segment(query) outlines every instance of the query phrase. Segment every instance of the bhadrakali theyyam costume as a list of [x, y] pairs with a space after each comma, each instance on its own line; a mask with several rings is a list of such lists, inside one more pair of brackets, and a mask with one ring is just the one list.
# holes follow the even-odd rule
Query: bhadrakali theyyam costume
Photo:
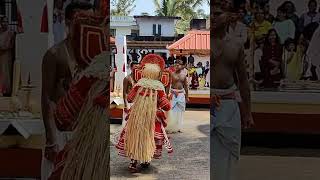
[[120, 135], [120, 137], [116, 147], [119, 151], [119, 155], [145, 163], [150, 162], [153, 158], [157, 159], [161, 157], [162, 151], [162, 147], [164, 144], [170, 154], [173, 150], [164, 128], [166, 127], [167, 123], [166, 115], [165, 111], [169, 111], [171, 107], [169, 101], [166, 96], [164, 84], [161, 82], [165, 80], [168, 84], [169, 78], [164, 77], [164, 69], [165, 65], [164, 61], [159, 55], [150, 54], [145, 56], [141, 62], [141, 69], [135, 69], [134, 72], [135, 79], [139, 79], [128, 95], [128, 102], [133, 102], [133, 104], [129, 111], [128, 115], [127, 122]]
[[[102, 17], [85, 13], [77, 13], [74, 17], [73, 24], [75, 27], [75, 37], [74, 41], [75, 53], [78, 66], [84, 67], [82, 71], [76, 73], [72, 81], [69, 89], [66, 95], [59, 99], [55, 112], [55, 122], [59, 131], [72, 131], [72, 139], [65, 145], [63, 150], [59, 152], [55, 162], [55, 166], [53, 172], [48, 180], [77, 180], [100, 179], [109, 179], [109, 173], [108, 169], [109, 163], [109, 129], [107, 121], [107, 107], [109, 104], [109, 94], [108, 74], [106, 70], [107, 52], [107, 37], [104, 33], [104, 18]], [[90, 37], [93, 31], [95, 36]], [[89, 43], [95, 42], [96, 46]]]
[[235, 172], [235, 166], [239, 159], [240, 155], [241, 133], [241, 120], [239, 107], [239, 103], [241, 100], [239, 92], [237, 90], [236, 86], [231, 87], [233, 88], [227, 89], [211, 89], [211, 94], [212, 98], [210, 116], [211, 121], [210, 136], [210, 149], [211, 153], [210, 158], [211, 164], [212, 164], [210, 172], [212, 179], [217, 180], [232, 180], [233, 176]]
[[184, 119], [184, 114], [186, 106], [185, 95], [185, 91], [184, 89], [178, 90], [180, 89], [171, 89], [171, 94], [170, 96], [172, 109], [169, 112], [169, 118], [168, 127], [165, 129], [169, 132], [173, 132], [172, 133], [180, 131], [182, 127]]

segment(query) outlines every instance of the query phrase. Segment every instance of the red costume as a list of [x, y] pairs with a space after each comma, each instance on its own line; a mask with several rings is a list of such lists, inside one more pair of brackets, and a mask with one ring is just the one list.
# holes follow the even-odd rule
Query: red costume
[[[149, 54], [142, 60], [140, 64], [141, 66], [133, 71], [135, 80], [139, 80], [132, 89], [128, 95], [127, 99], [129, 103], [133, 103], [133, 105], [130, 109], [127, 117], [127, 121], [126, 125], [122, 131], [117, 145], [115, 146], [119, 151], [119, 155], [127, 158], [128, 154], [126, 147], [126, 135], [128, 128], [129, 121], [131, 120], [130, 117], [135, 108], [140, 105], [135, 104], [138, 98], [144, 97], [149, 97], [151, 93], [157, 95], [156, 107], [157, 109], [154, 118], [155, 120], [154, 133], [149, 133], [154, 135], [155, 150], [152, 158], [157, 159], [161, 158], [162, 151], [162, 147], [164, 144], [168, 151], [168, 153], [172, 153], [173, 149], [166, 134], [165, 129], [167, 125], [167, 119], [165, 111], [169, 111], [171, 108], [170, 102], [167, 98], [164, 88], [164, 84], [168, 86], [170, 83], [170, 74], [166, 71], [164, 71], [164, 61], [159, 55]], [[159, 80], [155, 80], [149, 79], [144, 77], [143, 71], [145, 64], [158, 64], [162, 72], [161, 83]], [[155, 81], [159, 88], [153, 87], [150, 85], [144, 85], [151, 81]], [[143, 120], [144, 116], [146, 118], [143, 114], [139, 114], [139, 116], [138, 121]], [[148, 162], [148, 160], [135, 159], [134, 157], [130, 157], [131, 159], [138, 160], [142, 162]], [[145, 151], [145, 149], [137, 149], [140, 151]], [[145, 107], [145, 109], [149, 109], [153, 107]]]
[[[75, 32], [77, 38], [73, 41], [75, 47], [75, 51], [78, 65], [83, 68], [83, 71], [78, 73], [79, 79], [73, 81], [66, 95], [59, 100], [56, 107], [55, 116], [55, 122], [59, 131], [73, 131], [77, 126], [77, 121], [82, 108], [87, 100], [89, 92], [97, 81], [102, 81], [107, 82], [107, 72], [102, 64], [101, 68], [95, 72], [94, 70], [87, 70], [94, 65], [93, 61], [95, 56], [100, 54], [107, 49], [107, 42], [104, 42], [107, 38], [103, 32], [103, 29], [97, 21], [100, 17], [91, 16], [85, 13], [75, 13], [73, 25], [79, 28]], [[50, 180], [60, 180], [66, 161], [67, 156], [70, 149], [68, 143], [61, 152], [59, 152], [55, 162], [54, 170], [49, 179]], [[107, 86], [102, 90], [93, 98], [93, 105], [98, 105], [99, 107], [106, 108], [109, 103], [108, 87]], [[91, 46], [87, 43], [91, 43], [101, 41], [104, 43], [99, 43], [104, 47], [95, 46]], [[89, 36], [92, 31], [101, 35], [102, 36]], [[105, 73], [105, 77], [101, 77], [101, 73]], [[94, 25], [89, 27], [88, 25]], [[86, 51], [88, 49], [91, 51]], [[99, 75], [99, 71], [101, 71]]]

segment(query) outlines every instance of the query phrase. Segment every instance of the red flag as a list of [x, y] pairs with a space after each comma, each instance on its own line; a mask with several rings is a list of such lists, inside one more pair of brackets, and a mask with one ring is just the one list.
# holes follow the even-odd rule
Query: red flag
[[48, 12], [47, 5], [45, 5], [43, 9], [41, 24], [41, 29], [40, 31], [44, 33], [48, 33], [49, 32], [48, 17]]

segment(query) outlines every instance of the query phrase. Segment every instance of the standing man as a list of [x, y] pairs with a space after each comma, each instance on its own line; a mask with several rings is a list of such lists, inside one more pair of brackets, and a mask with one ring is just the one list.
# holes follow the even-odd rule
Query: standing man
[[227, 37], [226, 34], [228, 28], [230, 16], [228, 13], [223, 13], [212, 19], [212, 25], [213, 31], [211, 40], [212, 44], [212, 48], [211, 57], [212, 61], [211, 86], [212, 105], [210, 115], [211, 120], [210, 137], [210, 145], [211, 152], [210, 156], [212, 167], [210, 171], [211, 177], [212, 180], [231, 180], [235, 174], [235, 166], [239, 160], [241, 141], [241, 119], [243, 127], [249, 127], [253, 125], [253, 121], [251, 113], [250, 90], [245, 66], [243, 45], [240, 44]]
[[0, 18], [0, 97], [3, 96], [10, 96], [12, 89], [12, 75], [13, 63], [13, 59], [14, 37], [14, 33], [9, 30], [8, 25], [8, 19], [4, 16]]
[[46, 143], [44, 151], [44, 156], [42, 164], [42, 179], [47, 180], [53, 171], [53, 162], [55, 159], [58, 152], [62, 150], [69, 138], [68, 133], [58, 131], [55, 123], [53, 113], [55, 110], [55, 106], [60, 98], [66, 95], [66, 93], [69, 89], [71, 81], [80, 70], [77, 66], [72, 43], [72, 38], [73, 38], [71, 22], [73, 14], [77, 11], [83, 11], [92, 10], [92, 6], [90, 4], [76, 3], [71, 3], [66, 7], [65, 14], [65, 22], [68, 30], [66, 39], [49, 49], [44, 56], [42, 64], [42, 95], [41, 99], [42, 107], [42, 115], [44, 123], [46, 135]]
[[136, 83], [133, 76], [133, 71], [135, 67], [139, 64], [137, 61], [132, 61], [130, 65], [131, 73], [124, 78], [123, 83], [123, 94], [124, 106], [123, 119], [122, 123], [123, 127], [125, 126], [126, 122], [126, 118], [128, 114], [128, 110], [131, 108], [132, 104], [130, 103], [128, 103], [127, 97], [132, 88]]
[[171, 105], [171, 109], [169, 112], [169, 118], [168, 125], [167, 129], [169, 133], [181, 132], [182, 127], [184, 119], [184, 116], [186, 105], [187, 102], [188, 104], [189, 98], [187, 75], [182, 71], [185, 69], [185, 65], [187, 62], [186, 60], [184, 61], [180, 59], [177, 59], [175, 68], [175, 72], [172, 73], [172, 83], [170, 93]]

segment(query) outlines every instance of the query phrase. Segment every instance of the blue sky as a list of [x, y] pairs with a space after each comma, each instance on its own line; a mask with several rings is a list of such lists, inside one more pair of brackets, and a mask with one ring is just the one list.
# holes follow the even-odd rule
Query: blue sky
[[[134, 10], [131, 14], [132, 15], [139, 15], [143, 12], [146, 12], [150, 14], [150, 15], [154, 15], [154, 11], [155, 9], [154, 5], [153, 0], [136, 0], [135, 4], [136, 6], [136, 8]], [[203, 5], [202, 9], [204, 9], [207, 15], [208, 13], [209, 15], [210, 10], [209, 6], [205, 3], [203, 3]]]

